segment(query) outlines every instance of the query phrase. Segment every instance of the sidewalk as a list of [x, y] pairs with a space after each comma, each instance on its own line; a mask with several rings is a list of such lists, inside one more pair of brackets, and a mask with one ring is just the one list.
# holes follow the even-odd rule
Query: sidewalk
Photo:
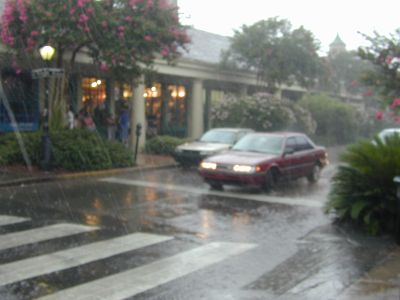
[[23, 184], [28, 184], [40, 182], [69, 179], [74, 178], [112, 175], [127, 172], [147, 170], [157, 168], [162, 168], [176, 166], [176, 163], [172, 157], [168, 156], [143, 154], [139, 154], [137, 158], [136, 166], [127, 168], [110, 169], [93, 171], [74, 172], [70, 171], [62, 171], [58, 170], [49, 172], [41, 170], [35, 167], [29, 168], [22, 166], [16, 166], [0, 168], [0, 187], [9, 186], [15, 186]]

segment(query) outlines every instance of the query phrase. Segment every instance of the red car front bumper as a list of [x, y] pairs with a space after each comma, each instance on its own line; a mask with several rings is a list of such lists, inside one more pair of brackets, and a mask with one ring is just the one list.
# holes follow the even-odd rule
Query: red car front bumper
[[208, 181], [217, 182], [222, 184], [237, 185], [262, 185], [265, 181], [265, 173], [255, 173], [249, 174], [225, 172], [224, 173], [220, 172], [208, 171], [200, 169], [199, 172], [206, 182]]

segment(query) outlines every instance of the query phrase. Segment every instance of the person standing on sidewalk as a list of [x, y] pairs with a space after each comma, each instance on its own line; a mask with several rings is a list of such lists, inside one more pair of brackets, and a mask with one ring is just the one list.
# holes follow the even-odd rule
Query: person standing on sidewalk
[[121, 142], [127, 147], [128, 147], [128, 143], [129, 127], [129, 116], [128, 109], [127, 105], [123, 105], [121, 109], [118, 121], [120, 131], [121, 135]]

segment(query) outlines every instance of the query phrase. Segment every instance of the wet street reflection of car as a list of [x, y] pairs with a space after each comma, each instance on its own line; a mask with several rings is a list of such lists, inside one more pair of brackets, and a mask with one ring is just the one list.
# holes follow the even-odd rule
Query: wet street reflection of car
[[181, 166], [189, 166], [198, 165], [202, 159], [208, 156], [216, 154], [222, 151], [230, 149], [237, 141], [247, 134], [253, 132], [253, 129], [239, 128], [216, 128], [210, 130], [203, 134], [199, 140], [193, 142], [180, 145], [175, 149], [174, 158]]
[[283, 133], [252, 133], [247, 135], [234, 145], [231, 150], [226, 152], [209, 157], [203, 160], [200, 165], [199, 170], [200, 174], [204, 179], [212, 188], [221, 189], [224, 184], [233, 184], [258, 185], [268, 190], [272, 188], [277, 181], [281, 179], [294, 179], [302, 177], [306, 177], [310, 182], [316, 182], [319, 178], [321, 169], [328, 164], [327, 152], [325, 148], [321, 146], [316, 146], [306, 134], [285, 132]]

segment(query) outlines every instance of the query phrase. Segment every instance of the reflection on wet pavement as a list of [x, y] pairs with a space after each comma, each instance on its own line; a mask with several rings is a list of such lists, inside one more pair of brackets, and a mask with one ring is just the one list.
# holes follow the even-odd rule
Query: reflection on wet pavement
[[[284, 184], [269, 195], [256, 188], [229, 187], [223, 193], [211, 193], [194, 170], [164, 169], [159, 171], [120, 175], [114, 182], [94, 180], [81, 181], [77, 180], [2, 189], [0, 196], [1, 213], [28, 218], [28, 221], [0, 227], [0, 233], [5, 234], [65, 222], [95, 226], [100, 230], [14, 248], [12, 252], [0, 251], [0, 260], [2, 264], [84, 245], [90, 243], [141, 232], [173, 237], [173, 240], [120, 254], [113, 257], [92, 262], [59, 272], [32, 278], [0, 288], [0, 298], [15, 295], [28, 299], [52, 293], [136, 268], [214, 243], [230, 243], [258, 245], [250, 250], [170, 282], [145, 291], [131, 299], [286, 299], [332, 299], [349, 300], [351, 295], [370, 297], [377, 291], [396, 291], [397, 277], [392, 273], [386, 277], [381, 273], [400, 260], [396, 255], [379, 269], [377, 265], [383, 262], [389, 253], [397, 253], [393, 241], [385, 237], [373, 238], [332, 224], [332, 220], [321, 209], [329, 187], [329, 175], [316, 185], [311, 185], [301, 180]], [[288, 199], [280, 203], [254, 200], [269, 197], [273, 199]], [[120, 184], [121, 180], [148, 183], [148, 185], [132, 184]], [[306, 200], [320, 205], [307, 205]], [[180, 187], [171, 189], [164, 186]]]

